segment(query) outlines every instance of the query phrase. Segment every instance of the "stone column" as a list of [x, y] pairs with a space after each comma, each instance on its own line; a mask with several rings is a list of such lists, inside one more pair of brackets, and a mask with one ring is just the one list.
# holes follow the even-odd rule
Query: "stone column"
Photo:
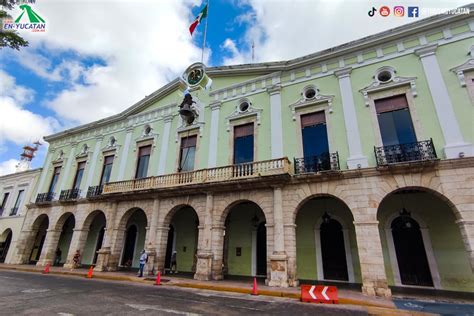
[[281, 102], [281, 87], [279, 73], [278, 76], [272, 78], [272, 86], [267, 89], [270, 96], [270, 104], [271, 126], [271, 158], [274, 159], [283, 157], [283, 130], [282, 125]]
[[133, 132], [133, 126], [127, 128], [127, 132], [125, 137], [124, 144], [123, 148], [121, 152], [119, 169], [117, 179], [111, 180], [112, 181], [120, 181], [125, 179], [125, 172], [129, 150], [130, 145]]
[[156, 261], [155, 263], [156, 271], [161, 271], [159, 272], [164, 273], [165, 269], [165, 263], [167, 243], [168, 240], [169, 226], [158, 225], [158, 226], [156, 230], [156, 239], [155, 243]]
[[384, 261], [378, 225], [378, 221], [354, 221], [358, 251], [360, 261], [362, 281], [362, 292], [367, 295], [372, 296], [376, 296], [391, 297], [391, 290], [389, 289], [385, 272]]
[[415, 50], [415, 54], [417, 54], [421, 60], [437, 115], [439, 123], [441, 127], [445, 141], [444, 151], [447, 158], [458, 158], [461, 156], [474, 156], [474, 149], [473, 145], [464, 141], [454, 109], [436, 57], [435, 52], [437, 48], [438, 44], [432, 44]]
[[22, 230], [19, 239], [17, 243], [17, 255], [11, 259], [10, 264], [28, 264], [33, 247], [34, 246], [35, 238], [39, 230]]
[[213, 254], [211, 246], [212, 240], [212, 229], [213, 207], [213, 194], [207, 194], [206, 199], [206, 211], [204, 221], [204, 225], [199, 225], [199, 238], [197, 255], [197, 259], [196, 272], [193, 279], [202, 280], [211, 280], [212, 274], [212, 268]]
[[165, 174], [166, 166], [166, 162], [168, 149], [170, 132], [173, 115], [168, 115], [164, 117], [164, 125], [162, 142], [161, 147], [157, 175], [161, 175]]
[[118, 204], [117, 202], [110, 204], [110, 208], [106, 216], [106, 227], [104, 230], [104, 236], [103, 243], [101, 249], [96, 253], [98, 253], [96, 265], [94, 269], [96, 271], [105, 271], [114, 270], [113, 265], [113, 261], [111, 265], [110, 259], [112, 242], [115, 237], [114, 235], [116, 234], [114, 227], [115, 225], [115, 217], [117, 212]]
[[368, 167], [368, 162], [367, 157], [364, 156], [362, 152], [361, 142], [353, 93], [350, 75], [352, 69], [351, 67], [347, 67], [334, 72], [335, 76], [338, 77], [342, 101], [343, 111], [349, 150], [349, 156], [347, 160], [347, 164], [349, 169], [363, 168]]
[[89, 168], [84, 188], [81, 193], [81, 197], [86, 197], [89, 186], [91, 186], [94, 175], [97, 162], [103, 138], [102, 134], [101, 136], [96, 137], [96, 142], [93, 154], [90, 162], [88, 162], [89, 164]]
[[145, 243], [145, 248], [148, 255], [148, 261], [145, 266], [144, 273], [146, 275], [154, 275], [156, 270], [155, 264], [156, 254], [156, 250], [155, 252], [156, 246], [156, 235], [157, 227], [159, 212], [159, 199], [154, 199], [153, 204], [151, 218], [149, 226], [147, 232]]
[[284, 224], [285, 236], [285, 248], [288, 258], [288, 285], [292, 287], [298, 286], [299, 284], [297, 277], [297, 270], [296, 251], [297, 253], [296, 246], [297, 248], [296, 241], [296, 224]]
[[89, 230], [90, 229], [73, 229], [73, 235], [70, 244], [69, 250], [67, 254], [66, 261], [64, 265], [65, 268], [73, 268], [74, 264], [73, 262], [73, 258], [77, 250], [81, 251], [80, 252], [81, 256], [80, 260], [82, 261], [83, 252], [85, 247]]
[[462, 220], [457, 220], [456, 223], [459, 227], [461, 234], [465, 247], [468, 257], [470, 261], [471, 269], [474, 273], [474, 220], [466, 220], [460, 219]]
[[212, 228], [212, 245], [211, 245], [213, 257], [212, 264], [212, 280], [223, 280], [223, 266], [224, 244], [225, 230], [225, 226], [217, 225], [213, 225]]
[[208, 168], [213, 168], [217, 166], [217, 149], [218, 137], [219, 129], [218, 131], [220, 107], [223, 104], [219, 101], [215, 101], [209, 105], [211, 109], [211, 121], [210, 134], [209, 143], [208, 164]]
[[60, 238], [61, 232], [61, 230], [48, 229], [47, 232], [44, 243], [43, 249], [39, 259], [37, 263], [37, 266], [44, 266], [48, 264], [52, 265], [54, 261], [55, 253]]
[[271, 286], [288, 287], [288, 258], [285, 251], [284, 228], [283, 218], [282, 199], [282, 191], [280, 187], [275, 187], [273, 190], [273, 204], [274, 226], [273, 241], [274, 239], [273, 252], [270, 258], [271, 265], [270, 278], [268, 285]]

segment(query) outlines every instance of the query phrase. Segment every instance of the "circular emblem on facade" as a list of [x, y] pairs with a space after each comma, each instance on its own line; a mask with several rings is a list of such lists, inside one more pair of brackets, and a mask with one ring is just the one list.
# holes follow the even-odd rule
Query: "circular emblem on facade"
[[183, 74], [182, 79], [190, 89], [200, 88], [207, 89], [211, 87], [212, 81], [207, 75], [205, 69], [205, 65], [199, 62], [198, 62], [189, 66]]
[[204, 69], [197, 68], [190, 71], [187, 76], [187, 81], [190, 86], [196, 85], [203, 79], [204, 75]]

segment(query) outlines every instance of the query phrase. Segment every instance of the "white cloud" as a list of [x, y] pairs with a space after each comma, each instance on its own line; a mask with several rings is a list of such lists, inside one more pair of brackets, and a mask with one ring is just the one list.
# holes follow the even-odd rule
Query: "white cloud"
[[[246, 12], [235, 20], [240, 23], [247, 23], [249, 26], [240, 49], [225, 60], [226, 65], [251, 61], [251, 42], [255, 41], [255, 62], [263, 62], [292, 59], [309, 54], [398, 26], [410, 22], [417, 21], [408, 17], [398, 18], [393, 16], [387, 17], [376, 16], [371, 18], [366, 14], [372, 6], [378, 8], [383, 5], [394, 6], [382, 0], [371, 1], [349, 0], [321, 0], [307, 1], [303, 0], [285, 1], [248, 0], [247, 4], [251, 6], [253, 12]], [[399, 0], [395, 5], [413, 6], [417, 5], [421, 8], [453, 8], [471, 3], [471, 0], [421, 0], [417, 1], [407, 0]]]
[[0, 162], [0, 176], [13, 173], [15, 172], [15, 168], [16, 166], [19, 162], [19, 160], [14, 159], [10, 159], [2, 162]]

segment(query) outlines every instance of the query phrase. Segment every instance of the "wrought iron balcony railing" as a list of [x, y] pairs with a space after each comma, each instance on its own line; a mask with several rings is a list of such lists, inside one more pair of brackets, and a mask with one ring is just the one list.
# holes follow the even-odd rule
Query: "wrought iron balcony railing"
[[38, 194], [36, 199], [36, 203], [45, 203], [53, 201], [55, 194], [54, 192], [48, 192], [46, 193], [42, 193]]
[[80, 190], [78, 189], [70, 189], [68, 190], [62, 190], [60, 194], [59, 201], [69, 201], [78, 199], [80, 194]]
[[85, 197], [90, 198], [96, 197], [101, 195], [103, 190], [103, 185], [99, 185], [97, 186], [90, 186], [88, 189], [87, 196]]
[[226, 166], [171, 174], [153, 177], [125, 181], [113, 182], [104, 185], [103, 194], [130, 192], [134, 191], [174, 187], [207, 183], [214, 183], [224, 181], [254, 178], [261, 176], [290, 174], [290, 163], [287, 157], [283, 158]]
[[377, 166], [384, 166], [397, 163], [419, 161], [423, 161], [436, 160], [437, 158], [436, 152], [433, 143], [432, 139], [428, 140], [411, 143], [394, 145], [378, 147], [374, 147], [375, 156], [376, 158]]
[[19, 208], [17, 207], [13, 207], [10, 212], [9, 216], [13, 216], [17, 215], [18, 211]]
[[340, 170], [338, 151], [334, 153], [324, 153], [320, 155], [316, 156], [312, 156], [300, 158], [295, 158], [294, 161], [295, 170], [295, 174], [299, 174], [317, 172], [333, 170], [334, 171]]

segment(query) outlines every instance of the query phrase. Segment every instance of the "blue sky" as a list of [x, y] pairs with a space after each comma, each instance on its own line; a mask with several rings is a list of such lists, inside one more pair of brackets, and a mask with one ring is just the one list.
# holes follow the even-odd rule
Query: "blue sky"
[[[188, 27], [205, 4], [199, 0], [167, 1], [57, 0], [37, 0], [32, 8], [47, 21], [45, 33], [20, 32], [30, 43], [29, 47], [16, 51], [9, 49], [0, 49], [0, 175], [13, 172], [23, 145], [41, 138], [42, 136], [105, 117], [122, 111], [176, 77], [190, 64], [200, 60], [204, 25], [199, 26], [193, 37], [189, 36]], [[212, 66], [252, 62], [251, 45], [255, 42], [255, 62], [279, 60], [294, 58], [407, 23], [414, 19], [376, 16], [370, 19], [366, 13], [372, 6], [415, 5], [434, 8], [451, 8], [470, 3], [462, 0], [367, 1], [363, 0], [243, 0], [211, 0], [209, 8], [206, 58], [205, 63]], [[33, 163], [34, 168], [42, 165], [47, 145], [44, 145]], [[10, 13], [16, 19], [21, 10], [17, 8]]]

